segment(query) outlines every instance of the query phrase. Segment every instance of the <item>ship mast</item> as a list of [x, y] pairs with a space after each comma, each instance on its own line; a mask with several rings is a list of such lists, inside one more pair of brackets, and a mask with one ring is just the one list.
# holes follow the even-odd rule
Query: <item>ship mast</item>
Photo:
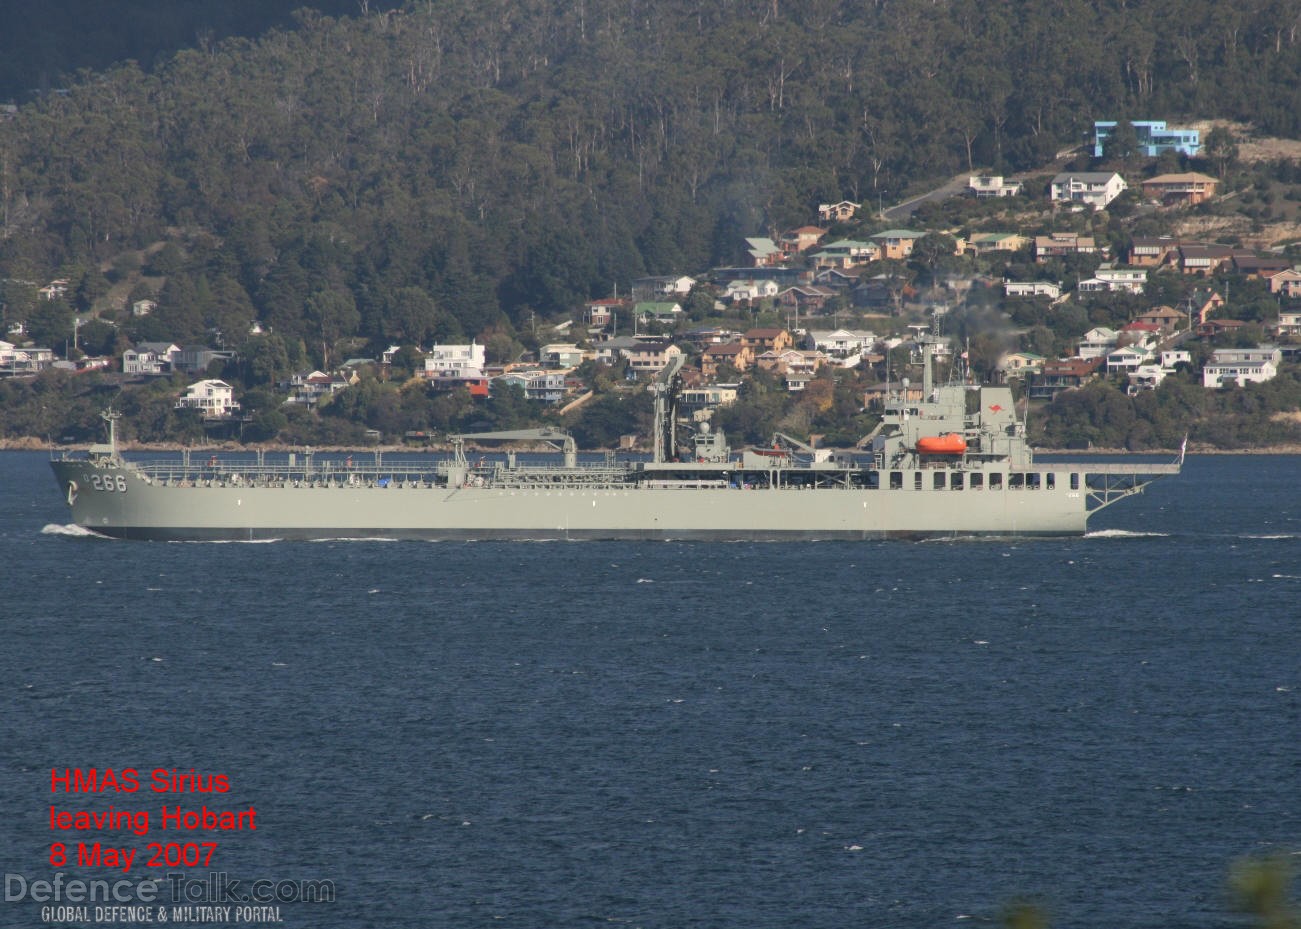
[[653, 461], [657, 463], [663, 463], [676, 453], [675, 435], [677, 411], [677, 400], [680, 383], [678, 373], [685, 363], [685, 356], [680, 354], [674, 356], [656, 378], [650, 389], [654, 394], [654, 416]]

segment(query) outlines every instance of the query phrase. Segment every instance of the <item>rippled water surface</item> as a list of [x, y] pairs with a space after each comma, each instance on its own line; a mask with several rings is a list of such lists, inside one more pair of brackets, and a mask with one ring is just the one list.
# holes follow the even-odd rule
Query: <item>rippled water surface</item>
[[[336, 903], [283, 905], [286, 926], [922, 927], [994, 920], [1017, 897], [1040, 900], [1058, 927], [1220, 927], [1231, 917], [1224, 879], [1234, 858], [1301, 845], [1301, 517], [1298, 457], [1191, 457], [1184, 474], [1098, 515], [1087, 538], [1026, 542], [770, 544], [590, 543], [373, 543], [167, 544], [75, 538], [43, 455], [0, 453], [2, 809], [0, 847], [7, 873], [49, 879], [49, 809], [159, 808], [166, 795], [51, 796], [50, 768], [170, 768], [228, 775], [231, 793], [180, 798], [188, 805], [257, 810], [257, 830], [221, 834], [213, 867], [244, 879], [334, 881]], [[38, 904], [6, 902], [0, 925], [39, 924]], [[124, 846], [156, 841], [119, 832], [74, 836]], [[70, 876], [106, 876], [103, 869], [66, 868]]]

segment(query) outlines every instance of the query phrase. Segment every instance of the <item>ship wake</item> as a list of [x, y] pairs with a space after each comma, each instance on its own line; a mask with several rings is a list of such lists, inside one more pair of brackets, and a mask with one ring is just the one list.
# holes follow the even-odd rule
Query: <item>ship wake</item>
[[88, 538], [109, 540], [109, 538], [84, 527], [73, 524], [47, 524], [41, 529], [41, 534], [60, 536], [71, 538]]

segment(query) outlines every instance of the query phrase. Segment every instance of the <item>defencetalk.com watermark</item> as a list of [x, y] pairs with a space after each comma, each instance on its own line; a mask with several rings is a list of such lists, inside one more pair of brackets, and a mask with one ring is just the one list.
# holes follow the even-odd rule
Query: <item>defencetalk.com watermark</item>
[[70, 878], [63, 872], [58, 872], [48, 879], [33, 878], [7, 872], [4, 877], [4, 899], [6, 903], [31, 902], [45, 904], [97, 905], [111, 907], [126, 907], [155, 904], [208, 905], [231, 905], [305, 903], [334, 903], [335, 887], [333, 880], [249, 879], [233, 878], [225, 872], [211, 872], [200, 878], [187, 878], [184, 873], [169, 873], [163, 878], [121, 879], [117, 880]]

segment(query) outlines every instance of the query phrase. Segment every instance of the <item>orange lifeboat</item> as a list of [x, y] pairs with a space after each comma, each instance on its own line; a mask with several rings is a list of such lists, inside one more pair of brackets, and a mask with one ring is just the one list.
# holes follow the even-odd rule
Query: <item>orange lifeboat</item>
[[965, 440], [960, 434], [951, 432], [938, 436], [920, 438], [917, 443], [917, 451], [922, 454], [943, 455], [960, 455], [964, 453], [967, 447]]

